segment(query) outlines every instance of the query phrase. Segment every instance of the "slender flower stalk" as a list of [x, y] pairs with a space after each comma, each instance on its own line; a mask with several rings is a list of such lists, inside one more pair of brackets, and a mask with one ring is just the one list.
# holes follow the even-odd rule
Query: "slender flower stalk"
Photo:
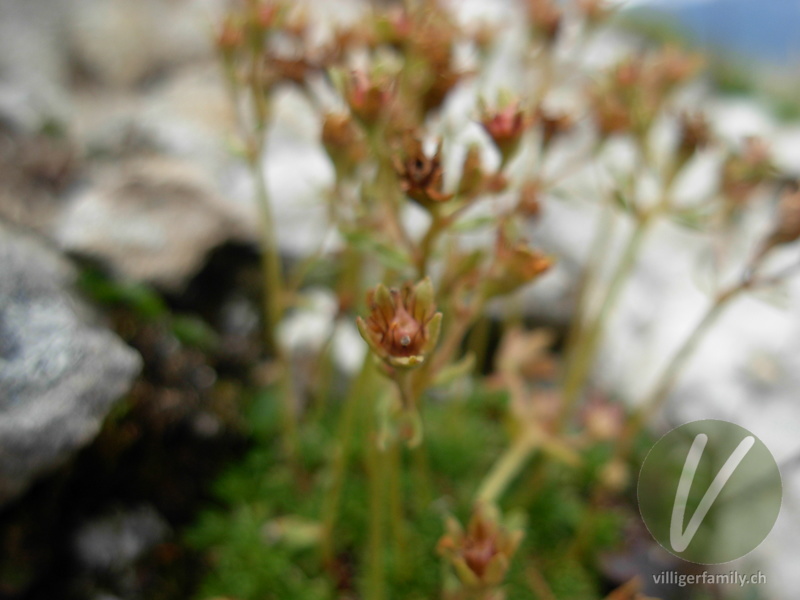
[[568, 358], [563, 394], [565, 418], [570, 415], [577, 403], [587, 377], [594, 363], [595, 356], [608, 319], [618, 301], [628, 279], [632, 272], [641, 248], [652, 223], [651, 217], [638, 220], [613, 274], [597, 316], [587, 326], [580, 342], [574, 346], [575, 355]]
[[514, 479], [520, 472], [533, 453], [539, 447], [539, 441], [532, 435], [527, 434], [519, 436], [493, 466], [491, 470], [481, 484], [476, 494], [476, 500], [477, 504], [493, 505], [497, 503], [500, 497]]

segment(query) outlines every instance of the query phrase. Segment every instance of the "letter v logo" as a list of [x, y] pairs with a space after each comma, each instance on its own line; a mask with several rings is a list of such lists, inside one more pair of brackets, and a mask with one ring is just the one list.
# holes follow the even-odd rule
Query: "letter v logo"
[[736, 469], [755, 443], [755, 439], [752, 435], [744, 438], [729, 457], [719, 471], [700, 501], [685, 530], [682, 530], [689, 493], [701, 458], [708, 441], [707, 434], [700, 433], [695, 438], [686, 458], [677, 488], [670, 526], [670, 543], [674, 551], [680, 553], [686, 550], [721, 491]]
[[643, 461], [637, 485], [637, 493], [642, 519], [655, 540], [665, 549], [681, 559], [701, 564], [721, 564], [740, 558], [758, 546], [772, 530], [780, 512], [782, 493], [780, 472], [774, 458], [767, 447], [755, 434], [740, 426], [726, 421], [708, 419], [683, 424], [668, 432], [653, 445]]

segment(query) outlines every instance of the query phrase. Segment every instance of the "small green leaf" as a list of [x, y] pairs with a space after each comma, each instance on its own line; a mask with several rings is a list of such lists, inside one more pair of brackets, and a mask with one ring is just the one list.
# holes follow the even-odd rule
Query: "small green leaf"
[[197, 317], [185, 315], [187, 316], [175, 316], [171, 321], [171, 328], [174, 335], [185, 345], [204, 350], [210, 350], [216, 347], [219, 341], [216, 332], [206, 323]]

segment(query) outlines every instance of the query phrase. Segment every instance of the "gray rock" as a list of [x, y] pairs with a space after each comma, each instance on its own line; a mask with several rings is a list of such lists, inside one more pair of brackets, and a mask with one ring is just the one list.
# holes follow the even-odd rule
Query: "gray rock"
[[41, 126], [42, 122], [53, 118], [63, 122], [68, 113], [68, 98], [65, 86], [68, 69], [68, 56], [63, 49], [65, 34], [65, 18], [69, 13], [69, 1], [37, 0], [3, 0], [0, 4], [0, 117], [23, 129], [31, 130]]
[[69, 285], [74, 277], [73, 268], [55, 252], [34, 238], [0, 224], [0, 505], [20, 493], [42, 472], [61, 463], [95, 436], [103, 419], [116, 401], [126, 392], [141, 366], [141, 357], [110, 332], [90, 324], [88, 307], [69, 293]]

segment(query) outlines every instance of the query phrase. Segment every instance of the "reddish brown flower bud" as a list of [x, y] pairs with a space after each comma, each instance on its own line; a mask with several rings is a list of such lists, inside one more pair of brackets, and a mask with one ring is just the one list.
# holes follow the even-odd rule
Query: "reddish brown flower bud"
[[616, 10], [604, 0], [579, 0], [577, 5], [580, 12], [590, 26], [595, 26], [603, 22]]
[[265, 58], [264, 67], [264, 76], [263, 81], [265, 85], [269, 86], [279, 82], [291, 82], [301, 86], [305, 84], [309, 74], [319, 70], [319, 66], [312, 63], [306, 58], [302, 56], [287, 58], [276, 56], [269, 56]]
[[634, 89], [642, 84], [643, 74], [646, 70], [643, 57], [637, 55], [626, 59], [615, 67], [612, 73], [612, 82], [617, 89], [623, 90]]
[[448, 519], [446, 526], [447, 532], [439, 541], [437, 547], [438, 553], [448, 561], [463, 584], [471, 588], [492, 588], [500, 585], [505, 577], [513, 557], [523, 536], [522, 531], [508, 531], [499, 523], [496, 515], [487, 508], [480, 508], [475, 510], [465, 531], [455, 519]]
[[443, 171], [441, 165], [441, 151], [442, 147], [440, 142], [434, 155], [430, 157], [425, 154], [420, 140], [413, 137], [407, 137], [405, 144], [405, 155], [403, 159], [394, 156], [394, 166], [399, 177], [401, 187], [407, 196], [429, 209], [452, 198], [452, 194], [443, 193]]
[[414, 23], [407, 10], [401, 6], [393, 6], [386, 14], [379, 15], [375, 24], [377, 37], [381, 42], [392, 46], [396, 48], [400, 48], [408, 41], [412, 34], [414, 29]]
[[532, 248], [522, 241], [513, 243], [507, 238], [501, 226], [495, 246], [495, 258], [485, 283], [485, 294], [489, 297], [507, 294], [534, 280], [551, 268], [554, 262], [551, 258]]
[[546, 110], [540, 106], [536, 112], [536, 120], [540, 126], [542, 134], [542, 146], [545, 150], [549, 147], [553, 140], [570, 131], [574, 125], [574, 120], [571, 115], [564, 113], [556, 113]]
[[482, 106], [481, 124], [494, 142], [501, 155], [501, 164], [505, 165], [516, 153], [523, 135], [532, 123], [532, 118], [524, 113], [520, 107], [518, 101], [512, 101], [503, 108], [490, 112], [486, 107]]
[[680, 119], [680, 130], [679, 155], [688, 157], [692, 155], [697, 151], [703, 149], [708, 146], [711, 140], [711, 132], [709, 124], [705, 116], [701, 113], [690, 114], [684, 112]]
[[368, 126], [374, 125], [384, 114], [393, 96], [388, 82], [371, 80], [369, 76], [362, 71], [355, 71], [347, 81], [344, 96], [354, 116]]
[[230, 16], [224, 20], [220, 29], [217, 34], [215, 42], [217, 48], [227, 60], [243, 45], [245, 37], [243, 28], [234, 17]]
[[430, 279], [426, 278], [413, 287], [407, 284], [400, 290], [386, 288], [382, 283], [369, 292], [367, 298], [370, 313], [366, 320], [358, 316], [357, 323], [359, 331], [374, 353], [392, 367], [409, 368], [421, 364], [436, 345], [440, 333], [442, 314], [436, 311], [432, 285]]
[[698, 72], [703, 65], [704, 60], [700, 55], [687, 53], [675, 46], [667, 46], [654, 56], [652, 62], [647, 71], [648, 81], [663, 94], [670, 91], [676, 86], [686, 82]]
[[454, 70], [449, 64], [441, 69], [432, 73], [432, 80], [426, 91], [422, 95], [421, 103], [423, 111], [427, 113], [433, 110], [440, 108], [449, 94], [464, 78], [473, 75], [469, 72]]
[[523, 185], [520, 191], [519, 198], [517, 205], [517, 212], [523, 216], [531, 218], [538, 218], [541, 214], [542, 207], [540, 200], [541, 189], [539, 183], [535, 181], [526, 181]]
[[303, 6], [296, 6], [283, 20], [283, 31], [297, 38], [304, 39], [307, 35], [310, 25], [308, 11], [307, 7]]
[[329, 113], [324, 117], [321, 136], [322, 143], [333, 163], [338, 178], [350, 176], [366, 155], [366, 150], [363, 140], [357, 127], [350, 115], [341, 113]]
[[527, 9], [530, 22], [533, 30], [543, 36], [548, 43], [553, 43], [556, 39], [561, 29], [563, 16], [562, 11], [552, 0], [527, 0]]
[[747, 202], [753, 192], [762, 184], [774, 175], [775, 169], [771, 160], [769, 147], [761, 138], [752, 137], [747, 139], [743, 150], [728, 157], [722, 168], [722, 180], [721, 187], [727, 201], [736, 206], [740, 206]]
[[487, 176], [482, 167], [481, 155], [480, 148], [476, 145], [471, 145], [468, 150], [463, 163], [461, 178], [458, 189], [458, 194], [468, 198], [472, 198], [478, 195], [485, 189]]
[[592, 106], [593, 117], [598, 131], [601, 137], [605, 138], [616, 134], [628, 132], [632, 131], [633, 123], [629, 108], [614, 94], [599, 89], [591, 92]]
[[268, 30], [275, 24], [279, 13], [279, 9], [278, 5], [272, 2], [268, 2], [264, 3], [259, 3], [255, 8], [253, 20], [254, 24], [261, 30]]
[[775, 228], [767, 240], [767, 246], [772, 247], [794, 242], [800, 238], [800, 187], [795, 183], [782, 194], [778, 204], [778, 208]]

